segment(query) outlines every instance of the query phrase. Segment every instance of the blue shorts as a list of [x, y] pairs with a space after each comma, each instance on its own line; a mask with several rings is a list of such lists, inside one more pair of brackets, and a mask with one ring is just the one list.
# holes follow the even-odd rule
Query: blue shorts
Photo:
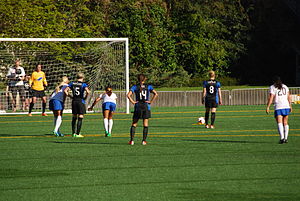
[[290, 111], [290, 109], [288, 108], [286, 109], [279, 109], [274, 111], [274, 116], [275, 118], [280, 115], [282, 116], [286, 116], [289, 115]]
[[106, 102], [102, 104], [102, 108], [103, 112], [104, 110], [115, 111], [116, 109], [116, 104], [111, 102]]
[[64, 108], [64, 103], [60, 101], [55, 99], [51, 99], [49, 102], [49, 109], [52, 111], [63, 110]]

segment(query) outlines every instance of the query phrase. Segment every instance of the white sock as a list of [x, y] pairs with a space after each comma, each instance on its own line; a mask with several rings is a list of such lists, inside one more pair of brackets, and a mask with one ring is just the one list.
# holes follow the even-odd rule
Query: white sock
[[286, 139], [287, 141], [288, 137], [289, 129], [289, 125], [285, 125], [284, 128], [284, 139]]
[[61, 125], [62, 121], [62, 116], [57, 116], [57, 118], [54, 131], [57, 132], [58, 132], [59, 129]]
[[280, 139], [284, 139], [284, 128], [282, 123], [278, 123], [278, 130], [280, 137]]
[[108, 131], [108, 120], [109, 119], [105, 118], [104, 118], [103, 122], [104, 120], [104, 125], [105, 131], [109, 132]]
[[113, 119], [109, 119], [108, 123], [109, 127], [109, 133], [111, 133], [113, 125]]
[[53, 120], [54, 126], [55, 129], [57, 118], [57, 116], [54, 116], [54, 122]]

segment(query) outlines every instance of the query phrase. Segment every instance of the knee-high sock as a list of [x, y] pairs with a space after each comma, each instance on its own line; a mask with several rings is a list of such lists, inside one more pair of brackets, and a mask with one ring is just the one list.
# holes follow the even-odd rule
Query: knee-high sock
[[42, 113], [45, 113], [46, 105], [46, 103], [42, 103]]
[[75, 129], [76, 125], [77, 117], [74, 117], [73, 115], [72, 122], [72, 134], [76, 133]]
[[31, 113], [34, 106], [34, 103], [32, 102], [31, 101], [29, 109], [29, 113]]
[[[56, 124], [57, 116], [54, 116], [54, 121], [53, 119], [54, 127], [55, 128]], [[53, 130], [55, 131], [55, 129]]]
[[209, 116], [209, 112], [205, 112], [205, 124], [208, 124]]
[[109, 119], [108, 121], [108, 125], [109, 131], [107, 132], [111, 133], [112, 131], [113, 123], [113, 119]]
[[81, 129], [82, 125], [83, 118], [78, 117], [77, 128], [77, 134], [80, 134]]
[[56, 122], [54, 131], [57, 132], [58, 132], [62, 122], [62, 116], [57, 116], [56, 118]]
[[148, 127], [144, 127], [143, 130], [143, 141], [146, 141], [148, 133]]
[[284, 139], [288, 139], [289, 129], [289, 125], [285, 125], [284, 128]]
[[135, 133], [135, 131], [136, 127], [132, 126], [131, 125], [130, 134], [130, 140], [133, 141]]
[[284, 139], [284, 128], [282, 123], [278, 123], [278, 130], [280, 137], [280, 139]]
[[211, 125], [214, 125], [216, 113], [214, 112], [212, 112], [211, 115]]
[[103, 119], [105, 131], [108, 132], [108, 126], [109, 128], [108, 124], [109, 125], [108, 123], [108, 119], [106, 118]]

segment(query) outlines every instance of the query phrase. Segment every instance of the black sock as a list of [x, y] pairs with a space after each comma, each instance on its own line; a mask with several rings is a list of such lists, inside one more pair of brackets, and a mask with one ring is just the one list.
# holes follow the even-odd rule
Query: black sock
[[148, 127], [144, 127], [143, 132], [143, 141], [147, 141], [146, 140], [148, 133]]
[[72, 122], [72, 134], [76, 133], [75, 129], [77, 117], [74, 117], [73, 115]]
[[77, 128], [77, 134], [80, 134], [82, 124], [83, 118], [78, 117]]
[[34, 103], [32, 102], [31, 101], [29, 109], [29, 113], [31, 113], [34, 106]]
[[42, 113], [45, 113], [46, 105], [46, 103], [42, 103]]
[[214, 125], [215, 118], [216, 114], [217, 113], [213, 112], [211, 114], [211, 125]]
[[205, 124], [208, 124], [209, 116], [209, 112], [206, 112], [205, 115]]
[[132, 126], [131, 125], [130, 134], [130, 140], [133, 141], [135, 133], [135, 131], [136, 127]]

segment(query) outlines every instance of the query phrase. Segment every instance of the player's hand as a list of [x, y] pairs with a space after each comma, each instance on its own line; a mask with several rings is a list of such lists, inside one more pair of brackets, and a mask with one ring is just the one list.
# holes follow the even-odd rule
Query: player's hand
[[145, 103], [151, 104], [151, 101], [145, 101]]
[[269, 108], [266, 108], [266, 114], [269, 114]]

